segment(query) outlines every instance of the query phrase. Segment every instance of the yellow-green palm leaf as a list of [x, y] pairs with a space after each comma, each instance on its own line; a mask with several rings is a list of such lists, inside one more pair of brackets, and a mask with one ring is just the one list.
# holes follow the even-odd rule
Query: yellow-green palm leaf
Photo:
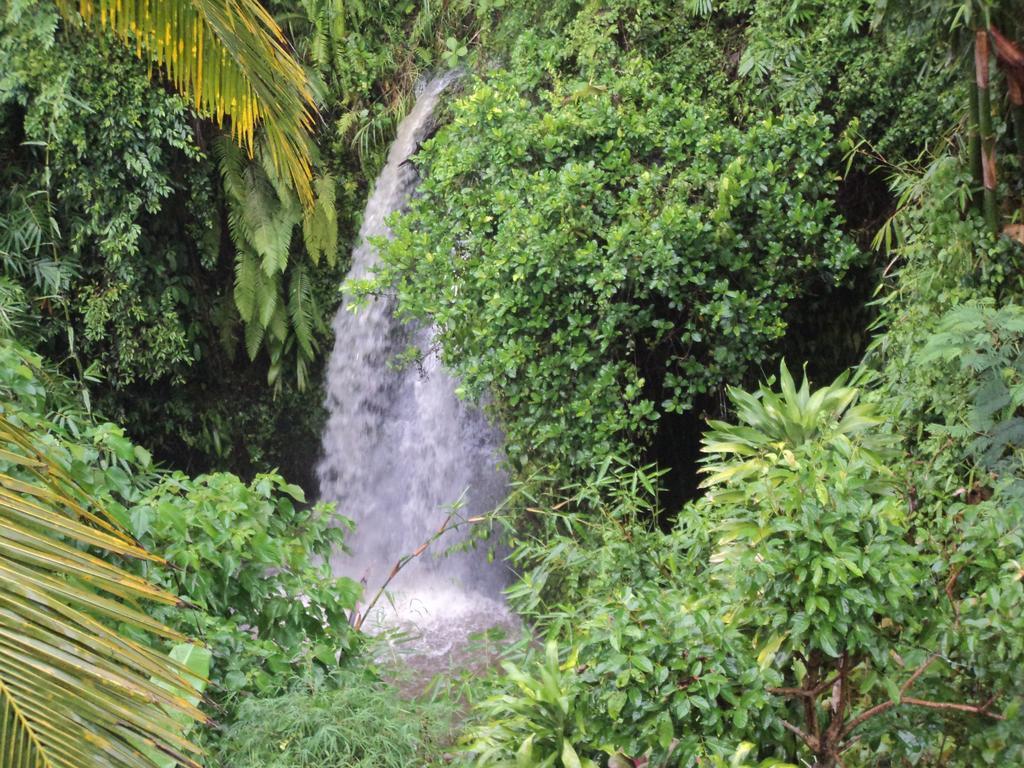
[[157, 765], [163, 754], [186, 766], [194, 766], [195, 747], [183, 736], [181, 722], [204, 717], [184, 696], [191, 689], [187, 670], [163, 655], [114, 629], [128, 627], [171, 640], [184, 640], [138, 609], [141, 600], [175, 603], [176, 598], [92, 553], [157, 560], [143, 550], [107, 515], [90, 503], [61, 466], [46, 458], [31, 435], [0, 412], [0, 470], [0, 518], [0, 764], [6, 768], [128, 768]]
[[108, 28], [137, 52], [164, 67], [175, 88], [194, 104], [197, 111], [223, 125], [228, 118], [232, 137], [253, 154], [257, 125], [263, 128], [268, 149], [280, 175], [290, 178], [305, 205], [312, 205], [309, 137], [315, 112], [311, 90], [303, 69], [288, 52], [281, 29], [257, 0], [56, 0], [65, 18], [81, 19], [94, 28]]

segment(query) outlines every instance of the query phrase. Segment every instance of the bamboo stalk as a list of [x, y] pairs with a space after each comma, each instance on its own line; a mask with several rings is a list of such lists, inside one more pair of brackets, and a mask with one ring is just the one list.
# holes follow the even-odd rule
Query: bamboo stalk
[[981, 143], [979, 129], [978, 88], [976, 78], [972, 72], [969, 89], [968, 136], [968, 156], [972, 179], [971, 196], [973, 202], [978, 213], [982, 213], [982, 208], [980, 191], [983, 185], [982, 172]]
[[977, 29], [975, 36], [974, 56], [975, 62], [975, 79], [978, 97], [978, 122], [981, 145], [982, 178], [984, 187], [983, 194], [983, 213], [987, 227], [993, 236], [999, 235], [999, 216], [996, 192], [997, 183], [996, 170], [995, 139], [992, 122], [990, 88], [990, 49], [987, 29]]
[[993, 44], [996, 61], [1003, 72], [1005, 78], [1015, 144], [1022, 168], [1024, 165], [1024, 53], [1016, 43], [1001, 33], [994, 25], [989, 30]]

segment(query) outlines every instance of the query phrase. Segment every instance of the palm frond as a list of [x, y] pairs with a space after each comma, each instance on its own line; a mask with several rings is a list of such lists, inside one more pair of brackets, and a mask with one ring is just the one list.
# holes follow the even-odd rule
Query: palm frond
[[64, 18], [83, 20], [88, 27], [109, 29], [137, 53], [162, 66], [176, 89], [201, 113], [223, 126], [227, 120], [232, 138], [252, 155], [255, 151], [257, 126], [262, 126], [268, 149], [280, 176], [290, 178], [303, 204], [312, 205], [310, 139], [315, 113], [313, 95], [304, 70], [287, 49], [281, 29], [258, 0], [56, 0]]
[[150, 767], [168, 757], [183, 766], [198, 766], [191, 756], [198, 751], [182, 734], [181, 717], [188, 721], [205, 719], [185, 693], [194, 690], [186, 669], [166, 656], [112, 629], [122, 625], [170, 640], [185, 640], [135, 607], [141, 600], [175, 604], [178, 599], [90, 552], [98, 550], [125, 558], [159, 560], [141, 549], [106, 513], [92, 505], [62, 466], [46, 457], [32, 435], [16, 424], [7, 413], [0, 413], [0, 524], [0, 753], [6, 768]]

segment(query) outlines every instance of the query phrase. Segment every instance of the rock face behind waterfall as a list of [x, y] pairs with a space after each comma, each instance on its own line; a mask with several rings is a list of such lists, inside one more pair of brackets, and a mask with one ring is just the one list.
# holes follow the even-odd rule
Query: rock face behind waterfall
[[[457, 500], [463, 500], [460, 516], [485, 513], [502, 501], [507, 481], [497, 467], [500, 437], [479, 412], [456, 398], [454, 380], [440, 367], [435, 354], [427, 354], [421, 366], [396, 367], [393, 358], [414, 343], [422, 352], [430, 349], [432, 330], [401, 325], [393, 316], [394, 301], [384, 296], [353, 313], [345, 301], [334, 319], [335, 344], [327, 372], [327, 405], [329, 417], [323, 438], [323, 456], [318, 472], [322, 500], [337, 501], [339, 512], [356, 520], [357, 530], [349, 539], [350, 556], [338, 552], [332, 563], [336, 572], [367, 581], [367, 594], [372, 596], [400, 556], [411, 553], [437, 530]], [[501, 563], [489, 563], [482, 548], [436, 557], [464, 534], [447, 534], [401, 572], [390, 586], [403, 598], [396, 602], [429, 621], [498, 606], [505, 575]], [[438, 99], [457, 76], [450, 74], [426, 82], [410, 114], [403, 120], [365, 211], [358, 245], [353, 253], [350, 278], [368, 277], [379, 255], [370, 239], [390, 234], [385, 222], [388, 216], [406, 205], [418, 182], [415, 166], [408, 160], [433, 129], [433, 115]]]

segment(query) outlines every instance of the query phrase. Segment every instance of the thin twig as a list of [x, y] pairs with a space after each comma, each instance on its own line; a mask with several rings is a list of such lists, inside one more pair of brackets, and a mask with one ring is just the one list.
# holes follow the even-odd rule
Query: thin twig
[[945, 593], [954, 612], [954, 628], [959, 628], [960, 620], [960, 613], [959, 604], [954, 598], [953, 589], [962, 569], [963, 565], [957, 565], [952, 568], [949, 576], [945, 584]]
[[770, 694], [785, 696], [795, 698], [816, 698], [823, 692], [834, 685], [839, 676], [832, 676], [823, 682], [810, 689], [803, 688], [783, 687], [770, 687], [766, 689]]
[[1006, 719], [1005, 716], [995, 713], [990, 712], [986, 709], [991, 704], [979, 705], [970, 705], [951, 702], [939, 702], [908, 697], [902, 699], [902, 703], [934, 709], [959, 711], [988, 717], [993, 719], [1002, 721]]
[[981, 705], [972, 705], [953, 702], [940, 702], [910, 697], [903, 695], [935, 660], [941, 657], [935, 652], [924, 661], [900, 688], [900, 696], [899, 701], [887, 701], [870, 708], [851, 721], [843, 730], [843, 738], [864, 722], [895, 707], [903, 704], [939, 710], [952, 711], [958, 711], [983, 716], [1002, 721], [1006, 719], [1003, 715], [988, 711], [998, 696], [994, 695]]
[[783, 687], [767, 687], [767, 692], [774, 695], [778, 695], [796, 698], [813, 697], [813, 691], [801, 688]]
[[[388, 575], [363, 612], [357, 616], [352, 625], [356, 631], [360, 631], [365, 620], [391, 582], [409, 562], [423, 554], [429, 546], [450, 530], [456, 530], [463, 524], [475, 524], [486, 520], [486, 516], [478, 516], [470, 517], [460, 521], [456, 518], [457, 510], [452, 510], [446, 517], [436, 532], [412, 552], [401, 557], [396, 561]], [[453, 526], [452, 520], [457, 520]]]

